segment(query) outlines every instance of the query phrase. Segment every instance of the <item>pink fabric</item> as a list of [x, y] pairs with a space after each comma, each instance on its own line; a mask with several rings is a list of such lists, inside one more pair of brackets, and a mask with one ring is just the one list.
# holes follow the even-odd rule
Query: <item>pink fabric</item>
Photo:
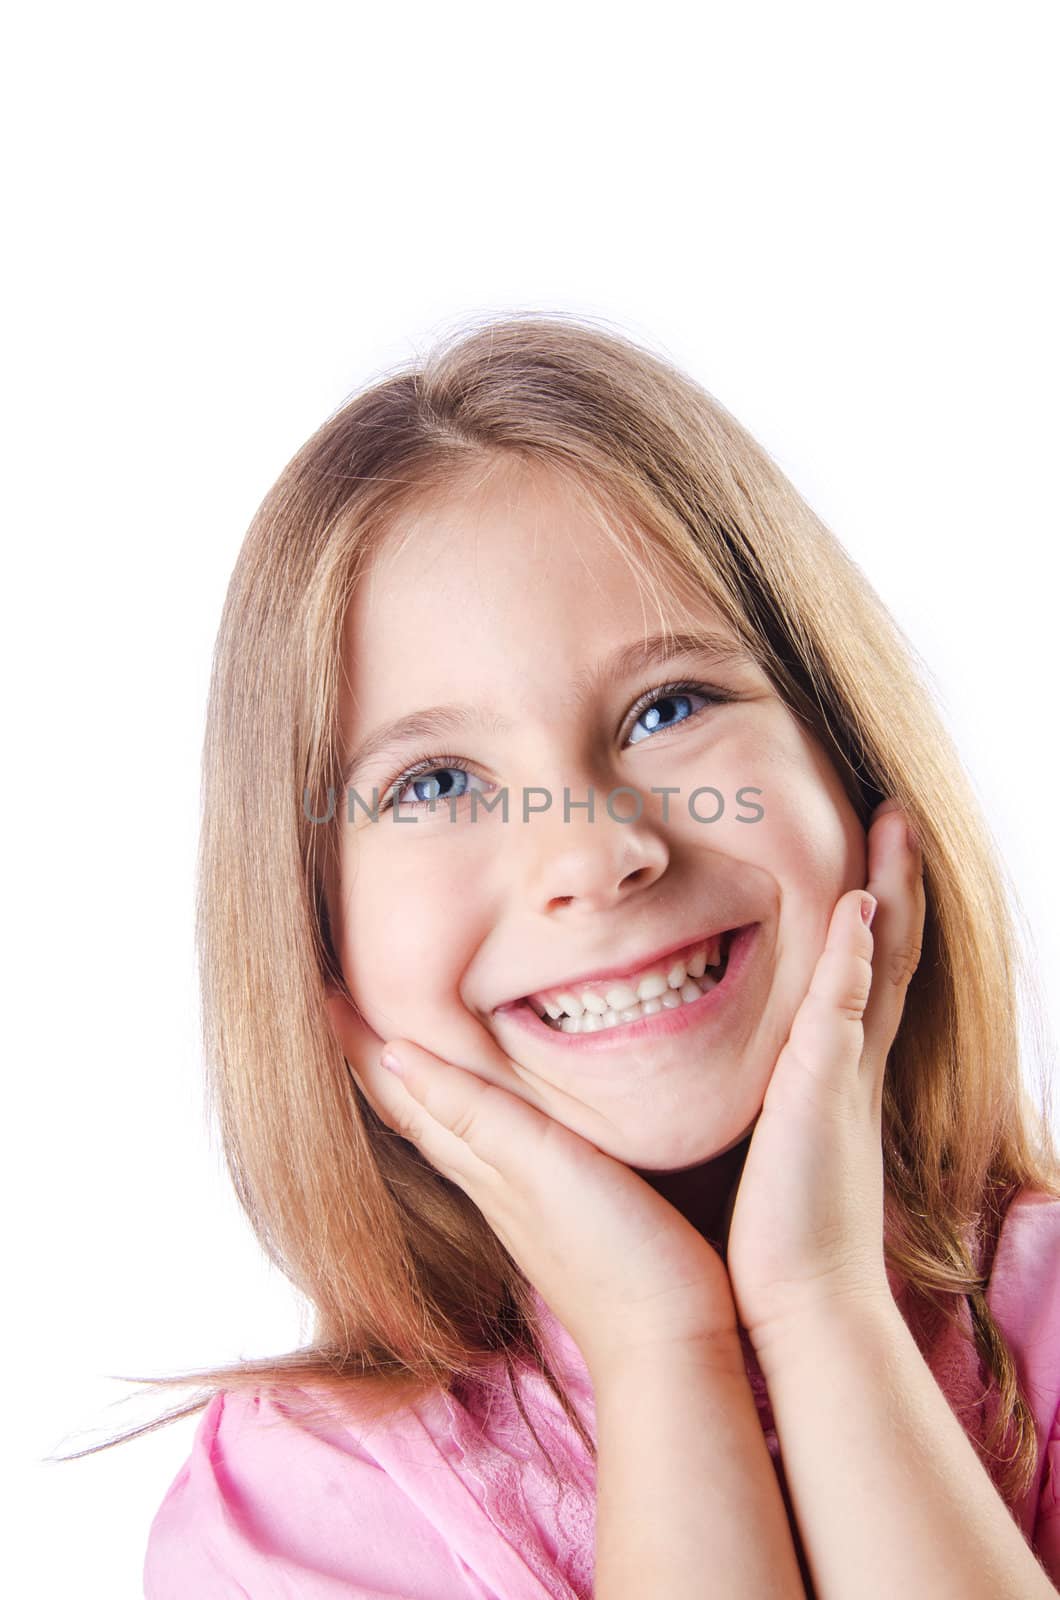
[[[596, 1489], [594, 1466], [543, 1379], [529, 1372], [522, 1378], [524, 1403], [564, 1482], [558, 1497], [544, 1461], [505, 1388], [502, 1368], [497, 1384], [454, 1398], [443, 1395], [382, 1424], [310, 1426], [282, 1404], [259, 1397], [216, 1396], [202, 1416], [188, 1460], [169, 1489], [150, 1529], [144, 1573], [144, 1600], [486, 1600], [591, 1600]], [[1039, 1468], [1017, 1520], [1055, 1584], [1060, 1577], [1060, 1201], [1025, 1193], [1013, 1204], [1004, 1224], [987, 1298], [1013, 1349], [1035, 1412]], [[596, 1417], [588, 1372], [575, 1342], [540, 1301], [549, 1351], [592, 1438]], [[932, 1355], [932, 1366], [959, 1417], [970, 1415], [982, 1386], [977, 1361], [958, 1334]], [[790, 1509], [768, 1397], [749, 1344], [745, 1343], [746, 1362], [770, 1453]]]

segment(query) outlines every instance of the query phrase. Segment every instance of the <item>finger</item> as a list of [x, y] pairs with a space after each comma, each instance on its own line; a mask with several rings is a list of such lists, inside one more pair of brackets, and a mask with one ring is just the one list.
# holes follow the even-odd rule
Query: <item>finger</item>
[[825, 946], [816, 964], [806, 996], [798, 1009], [775, 1072], [779, 1075], [782, 1063], [797, 1064], [818, 1086], [831, 1090], [842, 1099], [849, 1099], [851, 1075], [856, 1073], [864, 1045], [863, 1019], [872, 984], [873, 935], [862, 914], [862, 906], [869, 901], [864, 891], [854, 890], [841, 897], [833, 911]]
[[575, 1135], [516, 1095], [467, 1069], [443, 1060], [408, 1040], [397, 1040], [386, 1046], [385, 1056], [395, 1059], [401, 1072], [398, 1078], [380, 1063], [375, 1069], [375, 1082], [387, 1090], [381, 1080], [389, 1080], [391, 1090], [397, 1085], [397, 1095], [391, 1094], [391, 1103], [408, 1103], [404, 1114], [448, 1152], [465, 1150], [472, 1159], [475, 1173], [500, 1172], [532, 1183], [540, 1173], [545, 1145]]
[[367, 1024], [355, 1006], [335, 988], [329, 988], [326, 1001], [330, 1021], [352, 1076], [360, 1091], [382, 1122], [401, 1137], [413, 1143], [442, 1174], [466, 1189], [484, 1177], [483, 1165], [453, 1132], [434, 1123], [425, 1107], [418, 1103], [414, 1088], [419, 1076], [414, 1072], [408, 1085], [381, 1065], [386, 1043]]
[[518, 1097], [468, 1070], [447, 1062], [405, 1039], [385, 1046], [386, 1053], [397, 1057], [403, 1069], [400, 1078], [381, 1065], [385, 1042], [370, 1029], [348, 999], [334, 988], [327, 993], [328, 1016], [356, 1083], [383, 1123], [414, 1144], [434, 1167], [477, 1201], [487, 1187], [495, 1186], [499, 1170], [537, 1182], [545, 1164], [546, 1147], [568, 1131]]
[[921, 959], [926, 911], [922, 853], [917, 842], [909, 837], [907, 815], [892, 802], [886, 802], [874, 813], [869, 832], [869, 874], [867, 889], [880, 903], [873, 925], [875, 944], [873, 959], [874, 980], [864, 1020], [865, 1035], [864, 1070], [878, 1077], [880, 1092], [888, 1055], [900, 1025], [910, 984]]
[[[434, 1168], [477, 1201], [498, 1179], [498, 1169], [480, 1156], [467, 1136], [482, 1119], [482, 1108], [476, 1103], [479, 1090], [488, 1087], [470, 1073], [460, 1073], [466, 1081], [450, 1126], [439, 1120], [421, 1100], [423, 1086], [417, 1069], [399, 1077], [379, 1063], [361, 1068], [365, 1083], [384, 1120], [398, 1135], [414, 1144]], [[437, 1062], [437, 1070], [443, 1070], [450, 1064]]]

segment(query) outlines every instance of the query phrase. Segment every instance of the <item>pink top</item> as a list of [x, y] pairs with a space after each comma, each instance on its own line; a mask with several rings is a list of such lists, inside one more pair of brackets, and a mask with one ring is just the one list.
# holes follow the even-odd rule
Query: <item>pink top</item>
[[[395, 1419], [353, 1430], [343, 1423], [308, 1425], [275, 1400], [216, 1395], [201, 1417], [189, 1458], [176, 1477], [151, 1525], [144, 1572], [144, 1600], [432, 1600], [591, 1600], [593, 1586], [595, 1468], [541, 1376], [528, 1371], [522, 1379], [524, 1402], [564, 1481], [558, 1499], [547, 1466], [504, 1386], [461, 1401], [442, 1393]], [[1039, 1465], [1017, 1521], [1055, 1584], [1060, 1578], [1060, 1201], [1026, 1192], [1013, 1203], [1002, 1230], [987, 1299], [1014, 1352], [1037, 1422]], [[572, 1338], [540, 1301], [550, 1356], [592, 1438], [596, 1438], [593, 1396], [586, 1366]], [[955, 1334], [931, 1360], [934, 1371], [958, 1416], [973, 1405], [980, 1373], [972, 1349]], [[785, 1502], [791, 1510], [763, 1378], [745, 1341], [748, 1371]]]

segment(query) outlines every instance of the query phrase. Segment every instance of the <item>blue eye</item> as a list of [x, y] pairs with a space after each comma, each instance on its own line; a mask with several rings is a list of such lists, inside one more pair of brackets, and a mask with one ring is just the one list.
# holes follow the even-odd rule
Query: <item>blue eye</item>
[[[470, 779], [473, 775], [460, 765], [444, 766], [439, 763], [458, 760], [444, 755], [427, 759], [440, 764], [402, 774], [395, 782], [395, 791], [388, 804], [396, 803], [405, 808], [436, 807], [441, 803], [452, 806], [454, 802], [464, 799], [470, 791], [465, 783], [463, 787], [451, 781], [451, 774], [459, 779]], [[401, 785], [414, 790], [421, 786], [426, 792], [410, 800], [401, 798]]]
[[[634, 726], [643, 719], [649, 728], [649, 734], [676, 725], [680, 722], [690, 720], [689, 715], [670, 720], [671, 714], [670, 709], [683, 703], [687, 705], [691, 700], [697, 698], [709, 701], [714, 697], [695, 690], [694, 686], [674, 686], [664, 691], [653, 691], [650, 699], [645, 707], [639, 711]], [[643, 739], [633, 739], [631, 734], [631, 743], [641, 743]]]
[[[421, 760], [397, 776], [389, 787], [388, 798], [379, 808], [386, 811], [396, 804], [405, 809], [425, 809], [439, 811], [443, 804], [452, 810], [469, 796], [470, 789], [458, 781], [475, 777], [457, 755], [439, 754]], [[644, 718], [650, 730], [639, 738], [630, 738], [630, 744], [638, 744], [657, 733], [693, 720], [707, 706], [728, 703], [739, 697], [733, 693], [681, 681], [653, 689], [639, 699], [631, 709], [634, 720], [633, 729]], [[689, 704], [692, 699], [704, 700], [705, 706], [681, 716], [674, 716], [672, 708]], [[406, 788], [415, 789], [421, 784], [426, 792], [411, 799], [402, 798]], [[438, 781], [453, 773], [459, 776], [456, 783]]]

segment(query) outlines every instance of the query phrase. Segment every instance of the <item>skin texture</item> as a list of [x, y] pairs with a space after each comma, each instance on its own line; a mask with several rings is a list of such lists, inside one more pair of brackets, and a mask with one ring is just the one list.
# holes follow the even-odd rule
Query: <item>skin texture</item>
[[[696, 656], [672, 660], [598, 686], [579, 707], [573, 683], [617, 647], [660, 631], [659, 617], [613, 546], [559, 483], [509, 476], [406, 516], [377, 552], [350, 606], [343, 645], [350, 684], [340, 712], [348, 750], [378, 725], [427, 706], [466, 701], [512, 723], [510, 732], [484, 726], [396, 747], [348, 777], [365, 802], [421, 757], [455, 756], [472, 774], [466, 778], [441, 759], [432, 769], [446, 793], [510, 791], [509, 822], [481, 810], [472, 823], [469, 798], [430, 811], [406, 803], [437, 792], [426, 775], [401, 787], [400, 825], [389, 811], [342, 825], [340, 882], [332, 885], [332, 918], [347, 986], [367, 1026], [380, 1041], [400, 1037], [514, 1094], [642, 1176], [708, 1238], [724, 1237], [748, 1145], [772, 1073], [822, 951], [838, 898], [867, 881], [866, 837], [829, 758], [755, 664], [717, 666]], [[612, 1052], [606, 1069], [581, 1070], [576, 1053], [528, 1037], [494, 1007], [599, 967], [617, 966], [723, 925], [761, 924], [742, 1000], [708, 1027]], [[710, 705], [702, 698], [651, 701], [661, 726], [627, 715], [641, 693], [684, 679], [733, 694], [734, 703]], [[676, 586], [665, 593], [666, 619], [675, 628], [706, 626], [729, 633], [708, 601]], [[637, 788], [645, 800], [639, 822], [610, 819], [603, 797], [622, 784]], [[689, 816], [686, 796], [707, 783], [722, 793], [726, 812], [713, 824]], [[552, 809], [522, 822], [521, 794], [532, 786], [551, 791]], [[563, 821], [564, 785], [574, 801], [596, 792], [595, 821], [580, 809]], [[677, 787], [667, 812], [652, 787]], [[615, 803], [619, 816], [633, 813], [628, 794]], [[716, 804], [708, 794], [697, 803], [708, 817]], [[760, 791], [740, 805], [742, 786]]]

